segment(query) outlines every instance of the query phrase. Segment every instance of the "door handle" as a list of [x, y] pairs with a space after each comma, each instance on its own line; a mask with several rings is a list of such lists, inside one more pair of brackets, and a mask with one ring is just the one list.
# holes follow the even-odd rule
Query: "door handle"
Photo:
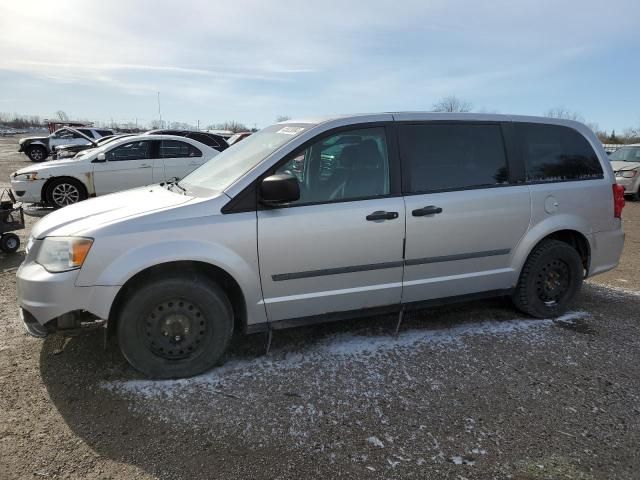
[[368, 221], [389, 220], [398, 218], [398, 212], [375, 211], [371, 214], [366, 216], [366, 220]]
[[437, 214], [442, 213], [443, 209], [441, 207], [437, 207], [432, 205], [428, 206], [426, 206], [422, 208], [413, 210], [412, 215], [416, 217]]
[[151, 165], [147, 164], [143, 164], [138, 167], [139, 168], [151, 168]]

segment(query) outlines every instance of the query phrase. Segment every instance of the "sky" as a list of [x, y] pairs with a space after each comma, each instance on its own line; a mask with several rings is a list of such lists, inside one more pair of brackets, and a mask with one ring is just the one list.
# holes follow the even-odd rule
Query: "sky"
[[0, 111], [51, 117], [60, 109], [73, 118], [146, 124], [158, 118], [157, 92], [160, 92], [162, 119], [204, 125], [233, 120], [258, 128], [274, 123], [278, 116], [297, 118], [345, 113], [418, 110], [428, 110], [441, 98], [451, 94], [471, 102], [476, 111], [539, 115], [561, 106], [608, 130], [640, 126], [640, 1], [632, 0], [593, 1], [589, 0], [500, 0], [492, 1], [434, 0], [325, 0], [321, 2], [250, 0], [125, 1], [23, 0], [0, 2]]

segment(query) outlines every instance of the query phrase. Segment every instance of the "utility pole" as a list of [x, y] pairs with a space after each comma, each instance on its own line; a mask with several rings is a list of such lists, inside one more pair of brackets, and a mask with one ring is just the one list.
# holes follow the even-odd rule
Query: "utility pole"
[[158, 90], [157, 95], [158, 109], [160, 125], [160, 128], [163, 128], [162, 116], [161, 111], [160, 97], [160, 93]]
[[200, 131], [200, 122], [201, 121], [197, 120], [197, 131]]

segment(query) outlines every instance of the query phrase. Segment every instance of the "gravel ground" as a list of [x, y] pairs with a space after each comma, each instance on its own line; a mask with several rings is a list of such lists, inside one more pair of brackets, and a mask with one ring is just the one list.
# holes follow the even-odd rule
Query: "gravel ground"
[[[406, 318], [399, 336], [393, 337], [394, 317], [382, 317], [276, 332], [271, 354], [263, 356], [264, 336], [236, 337], [224, 366], [189, 380], [147, 382], [127, 365], [114, 344], [104, 349], [102, 335], [97, 333], [66, 341], [54, 336], [43, 342], [26, 336], [17, 320], [15, 298], [15, 271], [23, 256], [0, 256], [0, 479], [8, 478], [319, 478], [584, 479], [640, 479], [640, 374], [638, 311], [640, 307], [640, 281], [637, 276], [640, 247], [640, 204], [630, 203], [624, 211], [627, 240], [620, 268], [587, 282], [571, 313], [555, 321], [524, 318], [502, 298], [416, 312]], [[15, 153], [15, 139], [0, 139], [0, 180], [29, 161]]]

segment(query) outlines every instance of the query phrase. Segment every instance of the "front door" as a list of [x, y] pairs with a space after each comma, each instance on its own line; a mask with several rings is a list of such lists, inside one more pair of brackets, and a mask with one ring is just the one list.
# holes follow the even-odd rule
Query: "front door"
[[328, 134], [285, 160], [275, 173], [290, 172], [298, 177], [301, 193], [300, 199], [286, 207], [258, 210], [258, 250], [264, 302], [269, 320], [273, 321], [399, 304], [401, 296], [403, 264], [402, 254], [405, 224], [404, 201], [398, 194], [396, 157], [388, 151], [386, 127], [373, 127]]
[[93, 163], [94, 188], [97, 196], [138, 187], [154, 183], [154, 163], [160, 161], [154, 153], [154, 141], [141, 141], [137, 140], [118, 145], [105, 153], [106, 161]]
[[399, 126], [399, 143], [403, 169], [403, 185], [406, 207], [406, 245], [403, 302], [411, 302], [497, 290], [507, 289], [515, 285], [517, 274], [512, 264], [513, 252], [530, 225], [531, 203], [529, 189], [524, 185], [511, 184], [500, 124], [473, 124], [459, 122], [454, 124], [403, 124]]

